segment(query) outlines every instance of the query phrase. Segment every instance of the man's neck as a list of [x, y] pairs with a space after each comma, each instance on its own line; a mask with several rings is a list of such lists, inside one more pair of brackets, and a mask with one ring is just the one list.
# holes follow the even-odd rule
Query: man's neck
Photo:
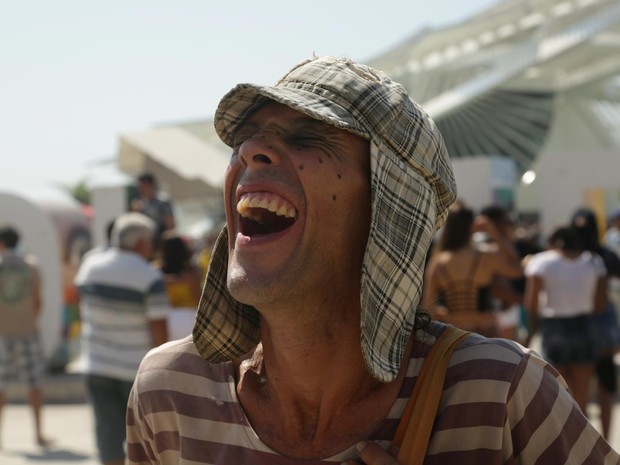
[[371, 433], [386, 416], [396, 397], [402, 381], [402, 376], [395, 383], [384, 384], [372, 378], [365, 365], [361, 350], [359, 320], [353, 325], [344, 318], [334, 314], [333, 320], [343, 321], [341, 325], [333, 321], [323, 326], [291, 325], [276, 327], [263, 321], [261, 328], [262, 342], [250, 356], [237, 362], [238, 383], [237, 388], [238, 396], [252, 424], [263, 441], [276, 450], [300, 458], [322, 458], [340, 451]]
[[[323, 397], [331, 391], [343, 390], [344, 396], [348, 397], [365, 383], [376, 385], [366, 368], [361, 351], [359, 320], [349, 324], [345, 323], [346, 317], [341, 317], [341, 325], [334, 322], [312, 326], [306, 323], [297, 326], [289, 325], [279, 328], [262, 322], [261, 340], [263, 365], [268, 370], [267, 383], [278, 380], [277, 391], [282, 393], [288, 387], [293, 395], [301, 398], [306, 394], [309, 401], [316, 400], [316, 393], [321, 393]], [[353, 381], [358, 388], [350, 387]], [[331, 393], [337, 396], [337, 391]], [[339, 318], [335, 315], [334, 320]]]

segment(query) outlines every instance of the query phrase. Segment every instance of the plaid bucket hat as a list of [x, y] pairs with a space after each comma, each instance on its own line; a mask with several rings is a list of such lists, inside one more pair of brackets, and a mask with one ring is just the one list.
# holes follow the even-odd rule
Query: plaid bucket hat
[[[363, 263], [361, 287], [361, 345], [364, 358], [370, 373], [379, 380], [387, 383], [396, 377], [409, 338], [413, 330], [415, 313], [420, 302], [426, 256], [436, 231], [443, 224], [449, 207], [456, 199], [456, 188], [448, 154], [438, 129], [422, 108], [409, 98], [403, 86], [390, 80], [384, 73], [345, 58], [333, 57], [314, 57], [297, 65], [274, 86], [239, 84], [222, 98], [215, 115], [215, 128], [222, 141], [232, 147], [234, 132], [250, 115], [269, 101], [279, 102], [313, 118], [353, 133], [370, 141], [371, 171], [371, 225]], [[198, 310], [193, 336], [196, 348], [206, 360], [217, 362], [233, 359], [251, 350], [259, 341], [259, 318], [257, 310], [235, 300], [227, 291], [228, 240], [225, 227], [215, 244], [204, 290]]]

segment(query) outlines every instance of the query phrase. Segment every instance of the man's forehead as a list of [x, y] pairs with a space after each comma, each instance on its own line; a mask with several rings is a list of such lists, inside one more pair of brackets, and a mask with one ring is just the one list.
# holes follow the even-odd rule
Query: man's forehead
[[285, 122], [288, 127], [296, 128], [301, 127], [315, 127], [319, 128], [323, 131], [337, 132], [339, 128], [305, 114], [284, 104], [273, 101], [267, 101], [266, 103], [255, 110], [244, 122], [239, 125], [238, 129], [248, 126], [256, 126], [263, 123], [271, 118], [278, 118], [283, 117], [282, 122]]

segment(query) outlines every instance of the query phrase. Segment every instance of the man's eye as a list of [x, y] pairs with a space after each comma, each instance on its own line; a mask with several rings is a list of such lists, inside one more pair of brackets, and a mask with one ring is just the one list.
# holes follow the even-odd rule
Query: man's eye
[[251, 130], [247, 128], [243, 128], [235, 134], [233, 138], [233, 148], [237, 148], [238, 147], [244, 142], [255, 134], [255, 131]]
[[242, 137], [240, 136], [235, 136], [233, 140], [233, 148], [238, 148], [243, 142], [249, 138], [249, 136]]
[[313, 145], [318, 143], [322, 140], [318, 135], [308, 134], [298, 135], [290, 137], [290, 143], [294, 145], [303, 146]]

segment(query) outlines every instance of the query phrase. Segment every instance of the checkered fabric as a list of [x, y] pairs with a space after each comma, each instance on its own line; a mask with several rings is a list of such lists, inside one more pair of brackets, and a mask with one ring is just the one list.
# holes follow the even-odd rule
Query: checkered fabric
[[36, 333], [23, 336], [4, 336], [0, 337], [0, 391], [4, 391], [8, 383], [15, 382], [19, 382], [24, 383], [31, 387], [36, 387], [40, 386], [44, 376], [46, 367], [44, 355], [39, 337]]
[[[284, 104], [302, 113], [371, 140], [371, 158], [372, 222], [363, 265], [361, 296], [361, 345], [369, 371], [377, 379], [388, 383], [396, 377], [407, 341], [413, 329], [414, 317], [421, 295], [425, 258], [435, 232], [443, 223], [449, 207], [456, 199], [456, 188], [449, 158], [442, 138], [434, 123], [422, 109], [410, 99], [402, 86], [392, 81], [383, 73], [345, 58], [331, 57], [315, 57], [297, 65], [273, 87], [245, 84], [236, 85], [221, 101], [215, 114], [215, 128], [220, 138], [230, 146], [237, 127], [259, 108], [271, 100]], [[217, 362], [237, 357], [250, 350], [258, 341], [259, 332], [257, 311], [234, 300], [225, 288], [228, 254], [226, 231], [222, 231], [214, 249], [204, 294], [201, 300], [194, 330], [194, 339], [197, 349], [206, 359]]]

